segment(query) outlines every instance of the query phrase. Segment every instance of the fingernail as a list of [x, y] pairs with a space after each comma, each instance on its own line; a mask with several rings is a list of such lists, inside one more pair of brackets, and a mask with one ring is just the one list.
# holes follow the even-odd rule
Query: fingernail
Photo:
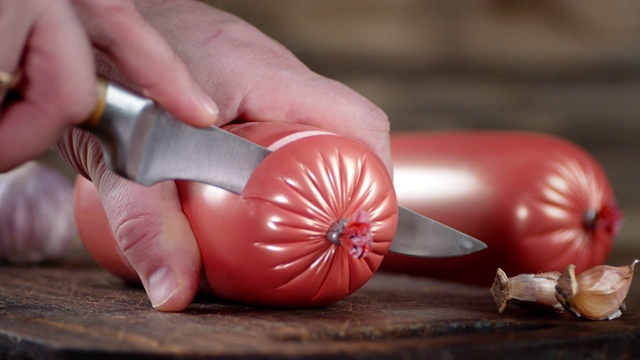
[[153, 274], [149, 277], [148, 284], [149, 298], [154, 308], [160, 307], [165, 303], [177, 292], [178, 288], [177, 279], [174, 273], [167, 267], [162, 267], [151, 273]]
[[207, 116], [207, 125], [214, 124], [217, 120], [219, 113], [219, 109], [213, 100], [207, 95], [203, 92], [200, 92], [201, 96], [200, 97], [200, 103], [202, 108]]

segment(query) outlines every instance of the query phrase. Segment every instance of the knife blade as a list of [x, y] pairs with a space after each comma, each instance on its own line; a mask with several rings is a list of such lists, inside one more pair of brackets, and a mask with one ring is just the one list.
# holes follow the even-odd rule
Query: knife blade
[[[272, 151], [216, 127], [204, 128], [195, 128], [179, 121], [158, 106], [150, 99], [140, 96], [121, 87], [100, 79], [98, 88], [99, 102], [90, 118], [81, 127], [95, 134], [100, 140], [108, 167], [119, 175], [141, 184], [148, 186], [162, 181], [180, 179], [206, 183], [239, 194], [241, 193], [255, 169]], [[389, 250], [406, 255], [422, 257], [446, 257], [466, 255], [486, 248], [484, 243], [465, 234], [407, 209], [399, 207], [398, 228]]]

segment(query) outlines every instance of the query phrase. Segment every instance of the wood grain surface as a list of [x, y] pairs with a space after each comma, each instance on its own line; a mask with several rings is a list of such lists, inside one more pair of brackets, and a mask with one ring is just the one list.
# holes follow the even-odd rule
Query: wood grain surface
[[536, 359], [551, 358], [640, 359], [640, 315], [627, 310], [615, 321], [584, 321], [566, 315], [534, 314], [511, 305], [504, 314], [498, 314], [488, 289], [433, 280], [379, 273], [363, 288], [351, 296], [329, 307], [311, 310], [285, 310], [258, 308], [229, 303], [207, 296], [200, 296], [186, 311], [179, 313], [163, 313], [153, 310], [142, 288], [127, 285], [98, 268], [89, 261], [76, 259], [62, 264], [36, 267], [12, 267], [0, 264], [0, 359], [71, 359], [134, 358], [226, 359], [247, 358], [270, 359], [368, 358], [419, 359], [499, 359], [503, 358]]

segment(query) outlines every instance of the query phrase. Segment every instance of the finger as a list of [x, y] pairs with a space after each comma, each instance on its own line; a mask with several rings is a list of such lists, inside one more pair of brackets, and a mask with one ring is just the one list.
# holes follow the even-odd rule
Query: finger
[[[389, 123], [386, 114], [378, 107], [354, 91], [341, 84], [313, 73], [285, 48], [250, 25], [234, 16], [199, 2], [181, 2], [179, 7], [173, 2], [146, 2], [141, 8], [148, 20], [164, 33], [181, 57], [185, 59], [204, 87], [220, 105], [219, 125], [241, 118], [252, 121], [291, 121], [309, 124], [358, 140], [368, 146], [380, 156], [391, 174], [392, 169], [389, 140]], [[188, 28], [184, 24], [184, 19], [191, 19], [192, 23]]]
[[34, 18], [42, 10], [31, 1], [21, 1], [17, 2], [9, 0], [0, 0], [0, 35], [0, 50], [0, 70], [14, 72], [17, 68], [28, 33]]
[[21, 70], [24, 78], [19, 89], [20, 95], [17, 101], [3, 107], [0, 111], [0, 169], [6, 170], [25, 160], [38, 156], [49, 148], [68, 126], [82, 122], [90, 113], [96, 101], [95, 76], [90, 45], [70, 6], [65, 1], [53, 3], [47, 2], [40, 8], [34, 10], [28, 36], [22, 50]]
[[0, 171], [6, 171], [30, 159], [36, 158], [48, 150], [56, 141], [59, 136], [66, 128], [66, 118], [57, 114], [49, 112], [45, 105], [29, 101], [24, 101], [9, 106], [2, 115], [0, 126]]
[[267, 83], [258, 83], [243, 99], [239, 107], [240, 117], [252, 121], [288, 121], [312, 125], [356, 140], [366, 145], [378, 155], [392, 175], [392, 166], [389, 135], [390, 127], [387, 115], [381, 109], [353, 90], [340, 83], [309, 72], [305, 74], [298, 71], [276, 70], [274, 77]]
[[[0, 0], [0, 70], [6, 74], [11, 75], [15, 75], [19, 70], [19, 63], [29, 30], [34, 18], [39, 10], [37, 8], [31, 9], [32, 4], [28, 1], [13, 2], [9, 0]], [[0, 88], [0, 105], [9, 89], [4, 88]]]
[[110, 172], [104, 172], [99, 176], [94, 175], [93, 180], [96, 185], [120, 249], [139, 276], [153, 306], [160, 311], [179, 311], [184, 309], [192, 302], [199, 285], [201, 265], [200, 253], [189, 223], [182, 211], [176, 188], [174, 182], [165, 182], [149, 188], [130, 182]]
[[183, 213], [174, 182], [167, 182], [148, 188], [128, 181], [107, 170], [99, 144], [94, 135], [78, 129], [72, 129], [61, 138], [56, 147], [57, 152], [79, 173], [92, 180], [98, 191], [104, 210], [121, 253], [142, 282], [154, 308], [163, 311], [181, 311], [190, 304], [199, 286], [201, 263], [200, 253], [189, 223]]
[[124, 75], [139, 86], [144, 95], [152, 98], [178, 118], [192, 125], [204, 127], [212, 125], [217, 121], [218, 109], [214, 101], [202, 91], [191, 76], [186, 66], [160, 34], [140, 16], [132, 2], [125, 0], [113, 1], [91, 0], [75, 0], [76, 8], [82, 19], [92, 19], [83, 22], [93, 44], [107, 55]]

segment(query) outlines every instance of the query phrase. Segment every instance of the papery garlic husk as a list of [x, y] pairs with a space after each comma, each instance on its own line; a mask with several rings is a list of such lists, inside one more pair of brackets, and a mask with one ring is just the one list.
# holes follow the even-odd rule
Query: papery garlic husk
[[598, 266], [585, 271], [576, 276], [574, 265], [569, 265], [559, 279], [556, 288], [556, 297], [569, 312], [578, 317], [595, 320], [615, 319], [621, 315], [620, 309], [628, 293], [633, 276], [634, 266], [639, 260], [635, 260], [631, 265], [617, 267], [605, 265]]
[[493, 296], [500, 313], [504, 311], [508, 303], [511, 302], [522, 307], [533, 309], [538, 309], [555, 312], [562, 312], [563, 308], [559, 301], [555, 298], [555, 290], [560, 273], [555, 271], [537, 274], [522, 274], [509, 278], [503, 270], [498, 268], [493, 284], [490, 290]]
[[58, 171], [35, 161], [31, 161], [0, 175], [0, 261], [5, 261], [16, 264], [29, 264], [58, 259], [66, 252], [77, 237], [77, 233], [73, 213], [73, 188], [69, 180]]

